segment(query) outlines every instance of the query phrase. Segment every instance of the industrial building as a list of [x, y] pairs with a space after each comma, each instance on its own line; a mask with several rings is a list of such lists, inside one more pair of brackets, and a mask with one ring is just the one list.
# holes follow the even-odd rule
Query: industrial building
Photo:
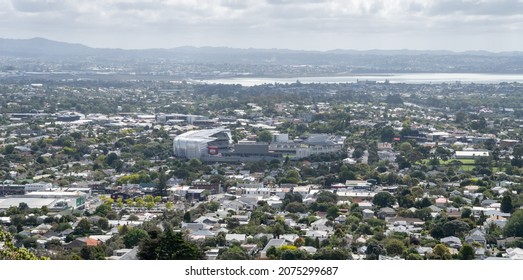
[[13, 206], [17, 207], [22, 202], [27, 204], [29, 208], [40, 208], [45, 205], [50, 211], [61, 211], [67, 209], [81, 209], [85, 207], [85, 203], [89, 195], [86, 193], [78, 191], [39, 191], [37, 192], [33, 192], [23, 195], [16, 195], [4, 197], [0, 197], [0, 210], [5, 210]]

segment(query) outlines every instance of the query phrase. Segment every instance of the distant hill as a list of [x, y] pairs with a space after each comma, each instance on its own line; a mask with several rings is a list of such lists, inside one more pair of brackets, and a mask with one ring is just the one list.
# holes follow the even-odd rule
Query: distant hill
[[308, 51], [278, 49], [243, 49], [219, 47], [195, 47], [187, 46], [168, 49], [146, 49], [140, 50], [93, 48], [83, 45], [53, 41], [41, 38], [31, 39], [0, 39], [0, 57], [33, 58], [56, 61], [70, 59], [78, 62], [87, 61], [106, 61], [167, 60], [178, 63], [231, 64], [262, 65], [341, 65], [345, 67], [349, 66], [353, 71], [390, 72], [472, 72], [507, 73], [523, 73], [523, 52], [505, 52], [497, 53], [482, 51], [455, 52], [442, 50], [368, 50], [364, 51], [354, 50]]

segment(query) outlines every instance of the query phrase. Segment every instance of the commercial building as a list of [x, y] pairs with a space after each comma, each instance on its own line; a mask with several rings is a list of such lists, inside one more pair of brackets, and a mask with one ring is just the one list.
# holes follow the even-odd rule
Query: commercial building
[[67, 209], [83, 209], [89, 194], [78, 191], [42, 191], [40, 192], [32, 192], [25, 195], [16, 195], [0, 198], [0, 210], [5, 210], [12, 206], [18, 207], [21, 202], [26, 203], [29, 208], [40, 208], [45, 205], [50, 211], [61, 211]]

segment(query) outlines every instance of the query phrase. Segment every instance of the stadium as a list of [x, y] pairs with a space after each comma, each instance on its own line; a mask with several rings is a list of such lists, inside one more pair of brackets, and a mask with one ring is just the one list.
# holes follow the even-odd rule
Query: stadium
[[194, 158], [199, 159], [207, 155], [218, 155], [221, 151], [229, 149], [232, 142], [232, 137], [229, 129], [220, 128], [190, 131], [182, 134], [174, 138], [173, 147], [175, 156], [190, 159]]

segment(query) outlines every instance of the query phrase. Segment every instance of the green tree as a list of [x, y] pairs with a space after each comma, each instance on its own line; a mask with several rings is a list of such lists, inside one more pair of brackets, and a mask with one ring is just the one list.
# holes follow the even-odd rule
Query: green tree
[[335, 204], [337, 201], [337, 195], [334, 193], [327, 191], [323, 191], [319, 193], [318, 193], [316, 201], [318, 203], [324, 203]]
[[105, 254], [105, 249], [106, 249], [104, 245], [99, 245], [95, 246], [84, 246], [80, 251], [80, 255], [82, 259], [87, 260], [105, 260], [106, 255]]
[[222, 260], [252, 260], [252, 256], [251, 256], [241, 247], [236, 245], [230, 246], [232, 247], [227, 248], [220, 252], [217, 258], [217, 259]]
[[107, 218], [101, 217], [103, 218], [98, 219], [97, 224], [98, 227], [103, 230], [108, 230], [110, 225], [109, 226], [109, 222]]
[[392, 142], [393, 139], [395, 135], [394, 129], [390, 126], [387, 126], [383, 128], [382, 127], [380, 135], [381, 141], [386, 142]]
[[118, 158], [118, 155], [115, 153], [109, 153], [105, 158], [105, 163], [110, 166], [114, 166], [113, 165]]
[[286, 211], [292, 213], [305, 213], [307, 212], [307, 208], [305, 204], [298, 202], [292, 202], [288, 204], [287, 205], [285, 208]]
[[523, 210], [517, 210], [512, 214], [504, 228], [504, 235], [508, 237], [523, 237]]
[[339, 216], [338, 211], [339, 211], [339, 207], [335, 205], [331, 206], [327, 209], [327, 218], [331, 218], [333, 219]]
[[2, 248], [0, 251], [0, 260], [43, 260], [48, 258], [40, 258], [25, 248], [17, 248], [14, 244], [13, 239], [10, 233], [3, 231], [0, 227], [0, 244], [2, 244]]
[[366, 255], [366, 259], [371, 260], [375, 260], [379, 259], [379, 256], [382, 255], [386, 255], [387, 252], [383, 246], [375, 241], [371, 242], [369, 242], [368, 246], [367, 244]]
[[511, 213], [513, 210], [513, 206], [512, 199], [510, 195], [504, 195], [502, 199], [501, 204], [500, 210], [505, 213]]
[[74, 234], [79, 235], [83, 235], [83, 236], [87, 235], [90, 231], [92, 226], [90, 221], [87, 219], [85, 218], [80, 220], [74, 230]]
[[185, 240], [182, 233], [176, 233], [168, 228], [163, 234], [159, 234], [156, 230], [154, 233], [150, 233], [148, 238], [142, 241], [137, 254], [138, 258], [145, 260], [202, 260], [205, 256], [203, 252], [194, 244]]
[[187, 223], [189, 223], [193, 220], [192, 219], [190, 211], [189, 211], [185, 212], [185, 213], [183, 217], [183, 221]]
[[461, 218], [470, 218], [472, 215], [473, 214], [471, 209], [467, 207], [468, 208], [464, 208], [462, 211]]
[[389, 239], [386, 243], [385, 248], [387, 252], [388, 255], [393, 256], [401, 256], [404, 252], [406, 248], [403, 242], [400, 240], [393, 238], [394, 239]]
[[146, 231], [142, 229], [138, 228], [131, 228], [123, 237], [123, 242], [127, 249], [128, 248], [132, 248], [137, 245], [138, 245], [140, 241], [148, 237], [148, 235]]
[[265, 142], [270, 143], [272, 141], [272, 137], [273, 137], [270, 131], [266, 130], [261, 130], [257, 135], [257, 141], [261, 142]]
[[110, 205], [107, 203], [103, 203], [95, 209], [94, 215], [97, 215], [102, 217], [106, 217], [112, 210], [111, 205]]
[[465, 233], [470, 230], [470, 226], [465, 222], [460, 220], [451, 220], [453, 221], [448, 221], [443, 224], [443, 229], [445, 236], [459, 236]]
[[380, 207], [390, 207], [394, 205], [396, 201], [396, 200], [393, 195], [388, 192], [378, 192], [373, 198], [373, 203], [376, 205]]
[[274, 238], [279, 239], [281, 235], [285, 233], [285, 227], [282, 223], [278, 222], [276, 222], [272, 227], [272, 233]]
[[4, 155], [10, 155], [14, 153], [15, 146], [13, 145], [6, 145], [4, 148], [4, 152], [3, 150]]
[[465, 243], [460, 249], [459, 254], [459, 258], [462, 260], [471, 260], [475, 259], [475, 255], [474, 248], [470, 245], [467, 243]]
[[437, 244], [433, 249], [433, 254], [442, 260], [446, 260], [450, 259], [451, 255], [449, 250], [447, 246], [443, 244]]
[[330, 248], [321, 248], [316, 251], [312, 258], [316, 260], [343, 260], [352, 259], [352, 257], [349, 251], [345, 249], [337, 248], [336, 249]]

